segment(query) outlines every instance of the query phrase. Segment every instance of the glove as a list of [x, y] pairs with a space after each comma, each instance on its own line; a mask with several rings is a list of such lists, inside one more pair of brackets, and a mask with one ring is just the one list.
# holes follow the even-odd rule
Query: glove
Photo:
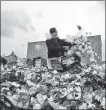
[[73, 43], [72, 46], [76, 45], [78, 44]]

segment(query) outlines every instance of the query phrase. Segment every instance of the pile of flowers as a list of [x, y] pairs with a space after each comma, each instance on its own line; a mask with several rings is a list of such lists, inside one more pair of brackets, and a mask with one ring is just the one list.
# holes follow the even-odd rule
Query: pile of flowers
[[84, 58], [88, 59], [89, 63], [93, 62], [96, 63], [98, 62], [96, 61], [100, 58], [99, 57], [96, 52], [92, 49], [91, 42], [87, 40], [87, 37], [83, 35], [79, 36], [81, 37], [77, 37], [73, 39], [72, 40], [73, 44], [74, 43], [78, 45], [72, 47], [68, 52], [67, 54], [70, 54], [75, 53], [82, 58], [84, 57]]
[[83, 109], [98, 108], [100, 109], [105, 108], [105, 86], [106, 88], [105, 79], [105, 72], [103, 72], [103, 68], [97, 67], [91, 66], [93, 67], [87, 67], [83, 68], [81, 73], [75, 74], [69, 74], [71, 73], [67, 71], [63, 73], [60, 73], [55, 70], [48, 71], [36, 72], [32, 70], [24, 70], [24, 69], [19, 71], [16, 70], [3, 74], [1, 85], [1, 93], [5, 95], [14, 105], [19, 107], [22, 108], [42, 109], [43, 108], [46, 106], [49, 106], [54, 109], [66, 109], [70, 108]]
[[[76, 109], [101, 109], [105, 110], [105, 90], [106, 86], [105, 79], [105, 66], [103, 65], [97, 65], [97, 63], [90, 65], [85, 65], [81, 63], [83, 62], [79, 62], [80, 66], [74, 66], [75, 70], [73, 73], [73, 67], [68, 70], [63, 72], [59, 72], [55, 70], [50, 70], [46, 67], [42, 67], [38, 68], [34, 67], [35, 68], [16, 67], [18, 68], [8, 69], [6, 70], [1, 72], [1, 80], [0, 78], [1, 83], [0, 85], [1, 91], [1, 95], [0, 102], [4, 103], [5, 107], [9, 107], [14, 106], [19, 108], [32, 109], [48, 110], [65, 109], [69, 110]], [[95, 58], [95, 54], [97, 56], [93, 50], [92, 50], [90, 42], [87, 42], [86, 38], [81, 36], [73, 41], [73, 42], [77, 44], [77, 45], [72, 48], [68, 52], [67, 54], [77, 53], [78, 56], [81, 57], [84, 55], [92, 61], [96, 62]], [[80, 72], [78, 69], [80, 68]], [[75, 72], [77, 70], [79, 71]]]

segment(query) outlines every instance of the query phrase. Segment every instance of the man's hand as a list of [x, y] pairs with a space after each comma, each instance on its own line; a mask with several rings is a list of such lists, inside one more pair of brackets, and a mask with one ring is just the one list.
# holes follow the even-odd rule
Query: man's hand
[[65, 51], [67, 52], [69, 49], [69, 47], [64, 47]]

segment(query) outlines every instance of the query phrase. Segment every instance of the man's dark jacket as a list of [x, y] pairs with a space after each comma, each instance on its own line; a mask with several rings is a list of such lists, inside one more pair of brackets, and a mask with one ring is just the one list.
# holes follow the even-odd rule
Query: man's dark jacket
[[71, 48], [72, 44], [63, 40], [58, 38], [53, 38], [55, 39], [50, 39], [46, 40], [46, 44], [48, 48], [48, 58], [58, 57], [63, 56], [64, 56], [64, 52], [66, 52], [66, 51], [63, 46], [70, 46]]

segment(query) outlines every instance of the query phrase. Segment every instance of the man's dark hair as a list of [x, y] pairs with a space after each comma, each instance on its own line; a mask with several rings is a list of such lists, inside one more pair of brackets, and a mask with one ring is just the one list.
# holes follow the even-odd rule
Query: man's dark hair
[[51, 30], [49, 31], [50, 33], [51, 34], [55, 32], [57, 32], [56, 28], [54, 27], [49, 29]]

